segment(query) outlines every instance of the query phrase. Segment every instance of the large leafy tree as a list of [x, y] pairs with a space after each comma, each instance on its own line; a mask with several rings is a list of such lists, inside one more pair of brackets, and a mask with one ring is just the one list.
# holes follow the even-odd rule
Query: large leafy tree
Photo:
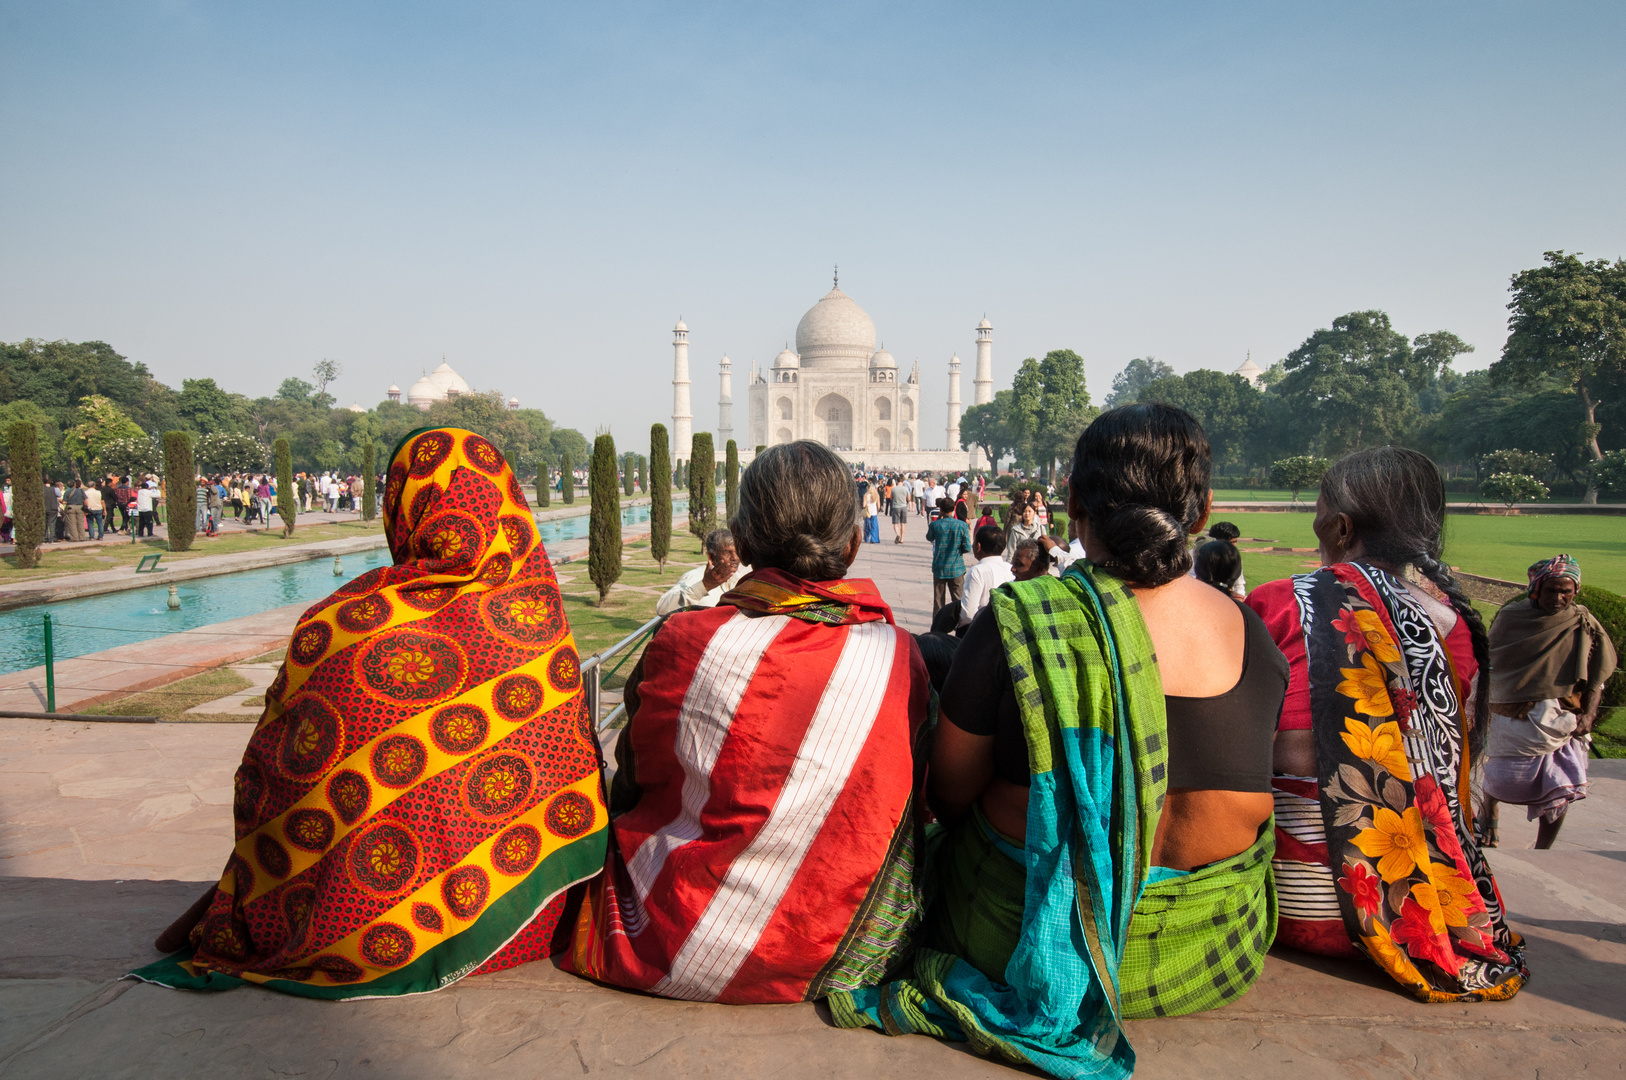
[[1071, 349], [1049, 351], [1043, 360], [1026, 359], [1017, 373], [1013, 386], [1009, 419], [1027, 461], [1051, 472], [1056, 461], [1068, 459], [1079, 435], [1094, 414], [1086, 387], [1083, 359]]
[[35, 429], [34, 451], [44, 472], [55, 474], [61, 462], [60, 448], [62, 437], [56, 420], [51, 413], [34, 402], [26, 399], [7, 402], [0, 406], [0, 435], [7, 435], [17, 422], [32, 424]]
[[1142, 388], [1138, 400], [1175, 405], [1192, 414], [1203, 427], [1211, 443], [1213, 460], [1216, 465], [1245, 464], [1257, 459], [1258, 450], [1256, 437], [1263, 420], [1263, 394], [1242, 376], [1205, 369], [1200, 369], [1183, 375], [1161, 378]]
[[[1511, 280], [1509, 335], [1501, 358], [1491, 366], [1492, 379], [1522, 387], [1545, 379], [1559, 382], [1574, 391], [1577, 407], [1584, 419], [1583, 445], [1592, 462], [1602, 458], [1597, 417], [1599, 383], [1626, 374], [1626, 260], [1591, 260], [1559, 250], [1545, 253], [1545, 265], [1516, 273]], [[1596, 502], [1597, 488], [1589, 479], [1586, 500]]]
[[216, 384], [213, 378], [183, 380], [182, 387], [175, 403], [183, 429], [194, 434], [202, 434], [238, 430], [238, 399]]
[[1111, 390], [1105, 402], [1105, 408], [1112, 408], [1142, 400], [1141, 393], [1146, 387], [1159, 380], [1175, 376], [1175, 371], [1171, 366], [1151, 356], [1132, 359], [1113, 379]]
[[981, 449], [992, 467], [996, 468], [1000, 459], [1010, 456], [1017, 448], [1017, 440], [1010, 428], [1008, 420], [1013, 394], [1012, 390], [1001, 390], [996, 393], [993, 401], [969, 407], [961, 417], [960, 432], [962, 450], [975, 446]]
[[1469, 348], [1455, 335], [1445, 331], [1421, 336], [1413, 342], [1394, 329], [1387, 313], [1374, 310], [1349, 313], [1334, 320], [1331, 327], [1317, 330], [1284, 360], [1285, 375], [1271, 389], [1289, 407], [1280, 415], [1290, 426], [1287, 439], [1298, 449], [1314, 449], [1332, 456], [1365, 446], [1406, 441], [1419, 416], [1418, 395], [1429, 389], [1454, 357]]
[[99, 459], [104, 446], [116, 440], [127, 439], [138, 440], [146, 438], [146, 433], [115, 403], [104, 395], [96, 394], [83, 398], [72, 416], [73, 424], [63, 435], [63, 450], [68, 457], [87, 476], [90, 464]]

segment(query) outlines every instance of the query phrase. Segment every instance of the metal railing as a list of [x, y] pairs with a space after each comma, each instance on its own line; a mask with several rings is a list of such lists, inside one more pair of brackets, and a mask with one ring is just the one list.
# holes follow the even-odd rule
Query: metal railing
[[631, 655], [631, 651], [662, 624], [667, 616], [655, 616], [619, 642], [599, 651], [583, 661], [580, 666], [590, 716], [595, 732], [611, 727], [626, 711], [625, 702], [620, 703], [605, 716], [600, 718], [602, 684], [604, 664], [611, 658], [622, 653], [628, 654], [606, 674], [614, 675]]

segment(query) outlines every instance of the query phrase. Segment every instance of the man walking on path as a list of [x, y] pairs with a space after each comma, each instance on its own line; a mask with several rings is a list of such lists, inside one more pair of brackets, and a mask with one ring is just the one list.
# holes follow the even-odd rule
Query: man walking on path
[[978, 561], [967, 572], [963, 587], [959, 627], [966, 627], [975, 615], [990, 602], [992, 591], [1001, 585], [1015, 580], [1011, 564], [1002, 556], [1005, 545], [1004, 531], [995, 525], [987, 525], [977, 531], [973, 550]]
[[136, 505], [138, 520], [137, 537], [153, 537], [155, 503], [157, 492], [151, 480], [144, 482], [136, 494]]
[[952, 506], [945, 497], [939, 502], [940, 516], [928, 525], [926, 537], [933, 545], [933, 615], [951, 600], [960, 601], [966, 569], [963, 556], [972, 550], [967, 522], [954, 516]]
[[48, 543], [56, 540], [57, 519], [60, 511], [60, 504], [55, 487], [49, 480], [43, 480], [43, 494], [45, 517], [45, 530], [42, 542]]
[[63, 509], [66, 526], [66, 539], [71, 542], [80, 542], [86, 540], [84, 508], [85, 497], [81, 481], [76, 477], [65, 493], [63, 500]]
[[909, 512], [909, 505], [912, 489], [908, 479], [899, 479], [890, 487], [890, 514], [896, 535], [895, 544], [903, 544]]
[[918, 473], [911, 484], [917, 513], [921, 516], [925, 516], [925, 500], [927, 489], [927, 481]]

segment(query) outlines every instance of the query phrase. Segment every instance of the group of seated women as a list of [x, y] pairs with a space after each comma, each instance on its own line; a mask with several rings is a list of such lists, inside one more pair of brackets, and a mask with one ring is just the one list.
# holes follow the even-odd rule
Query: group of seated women
[[732, 533], [748, 573], [715, 606], [671, 615], [650, 640], [625, 689], [628, 714], [608, 787], [556, 581], [513, 473], [486, 439], [452, 428], [413, 432], [392, 455], [383, 513], [395, 565], [363, 575], [305, 613], [236, 777], [236, 843], [222, 878], [158, 942], [174, 955], [136, 974], [164, 985], [202, 989], [255, 983], [306, 996], [341, 998], [416, 993], [541, 957], [603, 982], [669, 997], [741, 1004], [825, 1000], [836, 1024], [938, 1035], [1061, 1076], [1128, 1076], [1135, 1064], [1123, 1021], [1217, 1008], [1248, 991], [1274, 939], [1325, 955], [1364, 955], [1425, 1001], [1511, 998], [1528, 976], [1464, 806], [1469, 761], [1486, 731], [1485, 628], [1440, 560], [1444, 486], [1427, 457], [1394, 447], [1352, 453], [1325, 475], [1315, 518], [1323, 568], [1256, 588], [1245, 604], [1191, 576], [1190, 538], [1204, 530], [1211, 506], [1209, 441], [1181, 409], [1139, 403], [1102, 414], [1077, 441], [1067, 507], [1086, 555], [1062, 574], [1003, 584], [972, 622], [937, 695], [917, 646], [870, 582], [845, 576], [860, 550], [860, 507], [845, 464], [820, 443], [770, 446], [743, 472]]

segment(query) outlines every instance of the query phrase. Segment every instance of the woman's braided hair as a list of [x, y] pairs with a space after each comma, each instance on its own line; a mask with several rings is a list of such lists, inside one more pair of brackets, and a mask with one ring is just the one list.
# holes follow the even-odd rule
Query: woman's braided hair
[[771, 446], [758, 455], [740, 476], [737, 510], [729, 525], [741, 557], [755, 569], [776, 568], [804, 580], [823, 581], [844, 578], [847, 567], [845, 556], [862, 515], [857, 488], [846, 464], [825, 445], [805, 440]]
[[1332, 465], [1321, 480], [1320, 495], [1330, 511], [1348, 515], [1366, 558], [1399, 567], [1411, 564], [1443, 593], [1469, 629], [1474, 657], [1478, 665], [1474, 712], [1469, 740], [1470, 754], [1478, 755], [1488, 734], [1490, 665], [1487, 633], [1482, 618], [1442, 559], [1446, 500], [1443, 479], [1437, 466], [1426, 455], [1411, 449], [1387, 446], [1352, 452]]
[[1070, 498], [1084, 510], [1092, 530], [1110, 556], [1100, 567], [1134, 584], [1153, 588], [1176, 580], [1193, 566], [1187, 538], [1207, 509], [1211, 466], [1210, 444], [1200, 424], [1186, 411], [1166, 404], [1140, 403], [1105, 411], [1086, 428], [1077, 443], [1069, 485]]

